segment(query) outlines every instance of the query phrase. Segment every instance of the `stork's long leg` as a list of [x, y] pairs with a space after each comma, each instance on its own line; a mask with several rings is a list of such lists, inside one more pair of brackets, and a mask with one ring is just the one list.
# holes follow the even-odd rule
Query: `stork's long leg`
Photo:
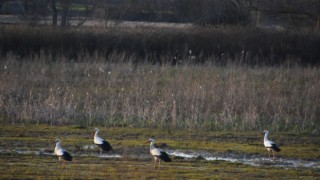
[[268, 149], [268, 153], [269, 159], [271, 159], [270, 155], [270, 151]]
[[274, 152], [274, 150], [272, 150], [273, 155], [273, 159], [275, 159]]
[[160, 158], [159, 160], [159, 170], [160, 168]]

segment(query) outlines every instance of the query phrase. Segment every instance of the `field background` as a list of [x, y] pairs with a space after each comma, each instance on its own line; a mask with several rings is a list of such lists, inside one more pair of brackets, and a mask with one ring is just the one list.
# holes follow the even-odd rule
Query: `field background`
[[[65, 126], [33, 125], [27, 126], [7, 125], [1, 127], [0, 144], [1, 142], [0, 154], [1, 160], [0, 165], [1, 179], [107, 179], [237, 179], [241, 178], [254, 179], [265, 179], [276, 178], [295, 179], [299, 178], [308, 179], [318, 179], [320, 175], [319, 150], [319, 137], [290, 133], [273, 133], [270, 137], [280, 143], [282, 151], [276, 154], [276, 159], [271, 161], [268, 157], [266, 149], [262, 145], [262, 136], [257, 132], [203, 132], [174, 130], [170, 133], [159, 129], [118, 127], [114, 128], [106, 128], [100, 127], [100, 136], [105, 137], [113, 147], [112, 151], [99, 156], [99, 150], [93, 143], [93, 128], [84, 128]], [[156, 137], [156, 143], [170, 154], [173, 163], [162, 163], [160, 169], [153, 170], [153, 159], [148, 153], [149, 144], [144, 143], [152, 136]], [[59, 164], [58, 159], [53, 153], [54, 146], [53, 141], [57, 137], [62, 139], [62, 145], [73, 157], [73, 163]]]
[[[188, 43], [197, 42], [197, 38], [201, 33], [195, 33], [193, 38], [182, 46], [176, 40], [170, 41], [182, 49], [181, 53], [163, 53], [161, 48], [167, 46], [156, 43], [164, 39], [140, 30], [131, 32], [125, 30], [104, 33], [96, 32], [91, 33], [86, 29], [79, 32], [73, 29], [52, 31], [45, 27], [6, 26], [2, 28], [1, 44], [3, 55], [0, 62], [0, 99], [1, 143], [0, 156], [2, 160], [0, 166], [1, 178], [8, 179], [42, 178], [59, 179], [200, 179], [233, 179], [242, 178], [261, 179], [285, 177], [315, 179], [319, 177], [319, 101], [319, 68], [313, 60], [304, 62], [296, 56], [289, 56], [273, 64], [271, 56], [267, 58], [256, 56], [253, 62], [249, 52], [238, 55], [223, 53], [218, 56], [214, 54], [197, 54], [189, 53]], [[158, 140], [160, 147], [169, 152], [174, 162], [168, 164], [162, 163], [161, 170], [153, 170], [153, 162], [148, 152], [148, 146], [144, 141], [153, 136]], [[99, 156], [96, 148], [92, 143], [93, 128], [99, 126], [103, 134], [116, 150], [103, 156]], [[72, 164], [60, 165], [53, 153], [54, 146], [51, 142], [56, 138], [63, 139], [63, 145], [73, 156], [75, 160]], [[282, 152], [276, 154], [276, 160], [269, 159], [260, 134], [265, 128], [271, 131], [270, 138], [280, 145]], [[135, 53], [135, 49], [151, 42], [154, 46], [146, 46], [141, 54]], [[229, 33], [222, 29], [207, 32], [206, 37], [219, 30], [226, 38]], [[126, 33], [139, 33], [143, 38], [131, 37]], [[265, 35], [272, 37], [273, 33], [264, 30]], [[180, 34], [175, 31], [172, 35], [173, 39]]]
[[[96, 0], [40, 1], [0, 0], [0, 179], [245, 179], [320, 179], [320, 154], [319, 150], [320, 118], [320, 31], [319, 0], [269, 1], [223, 1], [213, 0], [191, 1], [167, 0], [159, 1], [107, 1]], [[162, 163], [160, 170], [154, 170], [152, 158], [148, 151], [149, 145], [144, 143], [151, 137], [155, 137], [158, 146], [167, 151], [173, 159], [173, 163]], [[63, 147], [75, 157], [73, 163], [59, 164], [53, 152], [54, 146], [51, 141], [60, 137]], [[270, 130], [270, 139], [276, 142], [282, 150], [274, 160], [268, 158], [261, 134], [264, 129]], [[110, 142], [114, 150], [101, 156], [93, 141], [93, 130], [96, 126], [100, 128], [101, 136]]]

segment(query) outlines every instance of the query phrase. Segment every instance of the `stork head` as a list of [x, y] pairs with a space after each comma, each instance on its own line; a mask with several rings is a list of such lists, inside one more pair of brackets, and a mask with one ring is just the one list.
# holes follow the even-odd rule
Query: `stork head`
[[261, 133], [264, 134], [268, 134], [270, 132], [266, 130], [265, 130]]
[[93, 129], [97, 132], [99, 132], [99, 129], [97, 128]]
[[148, 142], [154, 143], [155, 141], [155, 139], [154, 138], [150, 138], [146, 143], [150, 143]]
[[61, 142], [61, 140], [59, 139], [57, 139], [53, 142], [56, 143]]

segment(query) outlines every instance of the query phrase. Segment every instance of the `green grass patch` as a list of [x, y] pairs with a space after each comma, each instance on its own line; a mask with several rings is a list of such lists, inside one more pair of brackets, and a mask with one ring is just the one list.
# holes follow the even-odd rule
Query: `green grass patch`
[[[173, 163], [161, 163], [161, 170], [153, 170], [153, 158], [147, 159], [124, 158], [116, 159], [103, 159], [92, 156], [75, 156], [73, 163], [59, 164], [56, 156], [49, 156], [29, 154], [18, 154], [13, 152], [11, 153], [0, 153], [0, 179], [88, 179], [161, 179], [235, 179], [244, 178], [248, 179], [267, 178], [315, 178], [320, 177], [320, 173], [317, 169], [300, 168], [292, 169], [280, 168], [269, 166], [263, 166], [257, 167], [223, 161], [207, 161], [200, 159], [186, 160], [182, 158], [173, 158]], [[203, 150], [225, 154], [231, 153], [250, 154], [266, 154], [267, 152], [263, 146], [260, 137], [256, 136], [256, 132], [222, 132], [198, 133], [186, 131], [176, 131], [169, 135], [164, 131], [157, 129], [131, 128], [106, 128], [100, 127], [100, 135], [105, 138], [112, 144], [114, 148], [119, 150], [131, 147], [137, 147], [143, 149], [141, 153], [148, 154], [149, 144], [144, 144], [150, 136], [154, 136], [160, 145], [164, 143], [171, 149]], [[6, 147], [6, 149], [35, 149], [38, 147], [45, 147], [53, 151], [54, 144], [48, 143], [58, 137], [63, 140], [62, 144], [68, 151], [73, 152], [79, 151], [81, 145], [88, 144], [93, 144], [93, 127], [87, 128], [75, 128], [71, 126], [49, 126], [45, 125], [31, 126], [17, 126], [7, 125], [0, 127], [1, 132], [0, 137], [1, 147]], [[280, 142], [286, 139], [286, 145], [281, 146], [282, 152], [276, 155], [282, 157], [308, 159], [312, 159], [319, 158], [317, 147], [319, 147], [319, 137], [312, 137], [307, 135], [291, 134], [273, 134], [273, 138]], [[300, 146], [298, 137], [302, 138], [309, 138], [309, 141]]]

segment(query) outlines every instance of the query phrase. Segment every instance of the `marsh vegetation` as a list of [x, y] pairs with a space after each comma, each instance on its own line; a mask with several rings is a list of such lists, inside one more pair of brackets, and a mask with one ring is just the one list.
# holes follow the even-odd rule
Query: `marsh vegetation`
[[235, 130], [240, 131], [268, 129], [272, 131], [291, 131], [298, 132], [319, 133], [320, 92], [318, 90], [320, 86], [320, 72], [318, 67], [285, 66], [267, 67], [253, 67], [230, 64], [225, 66], [203, 65], [185, 65], [173, 66], [169, 64], [160, 65], [147, 63], [141, 64], [133, 63], [139, 58], [134, 55], [123, 53], [113, 53], [105, 59], [99, 55], [93, 56], [85, 56], [75, 61], [71, 61], [64, 56], [54, 57], [41, 54], [30, 57], [20, 58], [14, 55], [7, 55], [0, 62], [1, 69], [0, 74], [1, 91], [0, 102], [0, 121], [4, 124], [30, 124], [73, 125], [85, 127], [98, 125], [108, 127], [146, 127], [150, 128], [202, 130], [206, 131], [217, 130]]

